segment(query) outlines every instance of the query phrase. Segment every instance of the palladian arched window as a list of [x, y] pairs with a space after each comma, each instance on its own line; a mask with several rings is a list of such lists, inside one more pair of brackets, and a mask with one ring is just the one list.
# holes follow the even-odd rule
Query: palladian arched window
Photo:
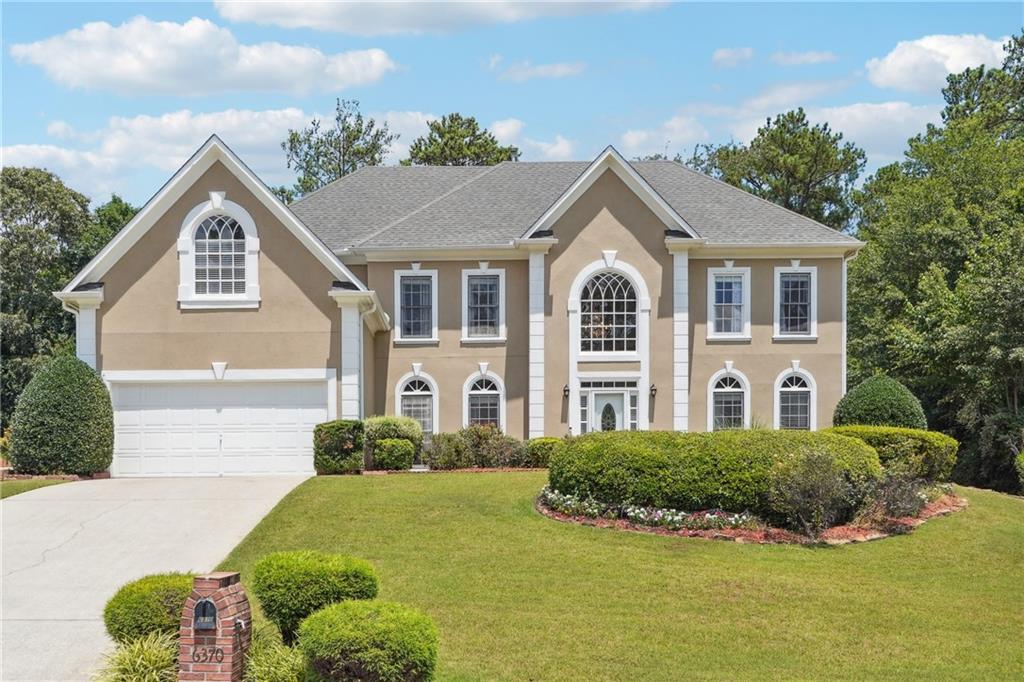
[[224, 215], [213, 215], [204, 219], [196, 229], [194, 241], [195, 264], [194, 268], [195, 282], [195, 291], [196, 295], [244, 294], [246, 289], [246, 241], [243, 229], [234, 218]]
[[792, 369], [780, 374], [775, 383], [775, 427], [779, 429], [811, 430], [816, 429], [815, 384], [812, 374], [802, 369]]
[[402, 387], [400, 395], [400, 414], [415, 420], [421, 425], [424, 435], [425, 441], [429, 441], [430, 434], [434, 432], [435, 415], [434, 410], [435, 397], [431, 385], [422, 378], [411, 378]]
[[482, 377], [473, 382], [468, 392], [467, 399], [467, 425], [488, 425], [501, 428], [502, 424], [501, 406], [502, 398], [501, 389], [495, 381], [487, 377]]
[[712, 389], [713, 431], [744, 428], [746, 423], [745, 416], [745, 390], [743, 384], [736, 376], [726, 375], [719, 378]]
[[580, 301], [581, 352], [607, 353], [612, 352], [637, 352], [637, 295], [633, 285], [627, 278], [616, 272], [600, 272], [589, 279], [581, 290]]

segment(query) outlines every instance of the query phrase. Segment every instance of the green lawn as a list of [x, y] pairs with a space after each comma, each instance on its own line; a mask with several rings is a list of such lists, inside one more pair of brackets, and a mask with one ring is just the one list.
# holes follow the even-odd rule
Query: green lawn
[[69, 482], [70, 481], [55, 479], [12, 479], [0, 481], [0, 499], [5, 498], [35, 489]]
[[466, 680], [625, 680], [842, 678], [847, 679], [1023, 679], [1024, 666], [1024, 500], [981, 490], [961, 489], [972, 503], [966, 511], [930, 521], [912, 534], [871, 543], [830, 548], [744, 545], [719, 541], [663, 537], [562, 524], [540, 516], [533, 509], [534, 497], [547, 478], [544, 473], [444, 474], [314, 478], [287, 496], [221, 564], [245, 575], [260, 556], [275, 550], [309, 548], [348, 553], [371, 560], [380, 572], [382, 597], [414, 604], [435, 618], [441, 630], [439, 678]]

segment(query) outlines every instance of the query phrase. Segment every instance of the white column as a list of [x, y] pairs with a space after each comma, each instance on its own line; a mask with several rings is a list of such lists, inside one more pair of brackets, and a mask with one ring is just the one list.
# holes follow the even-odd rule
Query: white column
[[360, 388], [361, 358], [361, 317], [357, 303], [347, 303], [341, 305], [341, 387], [340, 419], [359, 419], [361, 415], [361, 392]]
[[545, 376], [544, 365], [545, 341], [545, 253], [536, 251], [529, 254], [529, 369], [528, 392], [528, 435], [531, 439], [545, 435], [544, 413], [545, 409]]
[[[841, 352], [841, 396], [845, 396], [847, 389], [847, 267], [848, 259], [844, 256], [842, 260], [841, 279], [841, 333], [842, 337], [841, 341], [842, 345]], [[816, 290], [812, 295], [819, 295]]]
[[76, 315], [76, 356], [95, 370], [97, 366], [96, 315], [98, 305], [91, 306], [80, 302], [78, 311]]
[[677, 431], [688, 431], [688, 420], [689, 344], [688, 339], [689, 325], [688, 302], [688, 251], [673, 252], [673, 347], [674, 351], [673, 372], [673, 428]]

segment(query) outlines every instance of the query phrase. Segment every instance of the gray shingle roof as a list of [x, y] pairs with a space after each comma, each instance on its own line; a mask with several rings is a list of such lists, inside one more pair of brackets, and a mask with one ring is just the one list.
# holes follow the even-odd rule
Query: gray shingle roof
[[[523, 235], [589, 166], [588, 162], [508, 162], [491, 167], [370, 167], [351, 174], [293, 204], [291, 208], [331, 249], [366, 249], [396, 247], [465, 247], [507, 244]], [[700, 236], [712, 243], [733, 244], [844, 243], [857, 244], [856, 240], [824, 225], [671, 161], [633, 162], [633, 167]]]

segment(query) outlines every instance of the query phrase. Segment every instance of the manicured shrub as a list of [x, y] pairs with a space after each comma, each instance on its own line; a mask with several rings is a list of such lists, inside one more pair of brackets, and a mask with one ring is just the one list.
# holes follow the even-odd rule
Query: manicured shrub
[[116, 642], [127, 642], [153, 633], [178, 634], [183, 606], [192, 590], [193, 576], [189, 574], [167, 573], [147, 576], [123, 585], [107, 603], [104, 610], [104, 621], [107, 632]]
[[372, 565], [363, 560], [343, 555], [304, 550], [298, 551], [272, 553], [259, 560], [253, 570], [252, 587], [266, 616], [278, 626], [285, 642], [291, 642], [302, 619], [326, 605], [346, 600], [375, 598], [378, 590], [378, 580]]
[[269, 626], [254, 630], [252, 643], [247, 657], [244, 678], [244, 682], [303, 682], [311, 677], [307, 674], [308, 668], [305, 657], [297, 647], [288, 646], [268, 630], [274, 626]]
[[101, 668], [92, 679], [96, 682], [175, 682], [178, 678], [178, 645], [177, 638], [166, 633], [153, 632], [140, 638], [132, 639], [117, 645], [113, 652], [106, 655]]
[[432, 679], [436, 664], [438, 647], [438, 630], [430, 618], [418, 611], [400, 604], [376, 601], [362, 601], [335, 604], [318, 611], [303, 621], [299, 631], [299, 645], [320, 680], [370, 680], [384, 682], [408, 682]]
[[318, 474], [335, 474], [358, 473], [363, 469], [364, 446], [363, 422], [356, 420], [336, 420], [316, 425], [314, 432], [314, 466]]
[[939, 432], [897, 427], [852, 425], [830, 428], [830, 432], [860, 439], [875, 448], [882, 464], [887, 470], [904, 472], [913, 477], [933, 481], [947, 480], [954, 467], [959, 443], [954, 439]]
[[512, 436], [503, 433], [496, 427], [488, 425], [474, 425], [462, 429], [454, 434], [436, 434], [432, 439], [431, 445], [425, 455], [426, 463], [433, 469], [443, 469], [511, 467], [522, 467], [529, 466], [529, 454], [524, 443]]
[[36, 474], [73, 474], [86, 475], [107, 470], [113, 458], [113, 414], [109, 392], [95, 371], [79, 359], [69, 356], [58, 356], [37, 371], [18, 399], [13, 420], [10, 460], [16, 472]]
[[373, 449], [373, 468], [379, 470], [407, 470], [411, 468], [414, 461], [415, 447], [409, 440], [398, 438], [389, 438], [378, 441]]
[[774, 512], [785, 518], [790, 527], [803, 532], [811, 538], [816, 538], [824, 530], [849, 515], [853, 508], [850, 485], [845, 478], [843, 469], [832, 455], [824, 450], [805, 450], [784, 457], [773, 466], [769, 478], [769, 498]]
[[855, 503], [862, 499], [870, 483], [881, 476], [882, 471], [876, 451], [862, 441], [831, 433], [787, 431], [732, 431], [711, 433], [633, 432], [618, 431], [593, 433], [568, 440], [565, 446], [552, 454], [549, 466], [550, 487], [560, 492], [592, 497], [601, 502], [695, 511], [713, 509], [735, 512], [749, 511], [766, 518], [777, 516], [769, 498], [770, 473], [776, 463], [792, 455], [812, 451], [822, 451], [834, 459], [851, 488], [851, 500]]
[[432, 470], [449, 470], [467, 468], [474, 466], [473, 456], [468, 446], [459, 433], [442, 433], [433, 435], [429, 446], [424, 452], [424, 461]]
[[378, 442], [385, 439], [406, 439], [414, 445], [415, 452], [419, 454], [423, 444], [423, 432], [419, 422], [411, 418], [402, 416], [375, 416], [364, 420], [364, 431], [365, 441], [371, 453]]
[[858, 424], [927, 429], [927, 421], [920, 402], [911, 391], [898, 381], [887, 376], [879, 374], [871, 377], [849, 391], [839, 402], [834, 411], [833, 422], [834, 426], [841, 426]]
[[526, 466], [537, 468], [547, 468], [551, 457], [551, 454], [564, 446], [565, 440], [561, 438], [551, 437], [537, 437], [526, 441], [527, 461]]

